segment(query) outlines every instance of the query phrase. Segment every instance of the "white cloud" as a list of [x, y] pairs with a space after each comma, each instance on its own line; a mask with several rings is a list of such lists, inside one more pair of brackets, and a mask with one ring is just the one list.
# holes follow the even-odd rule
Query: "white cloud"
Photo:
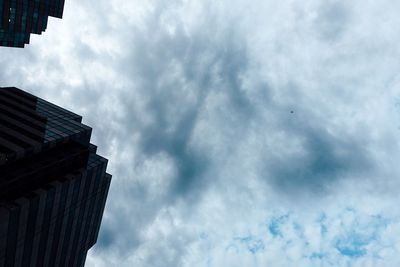
[[399, 158], [399, 62], [397, 4], [393, 1], [301, 1], [177, 1], [76, 1], [68, 0], [62, 21], [50, 20], [47, 32], [36, 38], [24, 50], [2, 49], [0, 59], [7, 67], [0, 76], [3, 84], [21, 87], [83, 115], [85, 122], [94, 128], [93, 142], [99, 145], [99, 152], [110, 159], [109, 170], [114, 176], [98, 245], [90, 252], [87, 266], [345, 266], [397, 266], [396, 255], [399, 250], [399, 214], [396, 208], [400, 170], [397, 163]]

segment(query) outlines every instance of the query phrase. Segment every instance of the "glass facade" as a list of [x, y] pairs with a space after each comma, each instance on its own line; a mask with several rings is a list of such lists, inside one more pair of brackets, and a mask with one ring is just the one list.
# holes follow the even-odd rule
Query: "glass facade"
[[46, 30], [48, 20], [48, 16], [62, 18], [64, 4], [64, 0], [0, 0], [0, 46], [17, 47], [24, 47], [25, 44], [29, 44], [30, 35], [31, 33], [40, 34]]
[[112, 176], [106, 173], [107, 160], [96, 154], [96, 146], [90, 143], [91, 128], [82, 124], [80, 116], [59, 107], [16, 88], [0, 88], [0, 267], [7, 266], [84, 266], [87, 252], [96, 242]]

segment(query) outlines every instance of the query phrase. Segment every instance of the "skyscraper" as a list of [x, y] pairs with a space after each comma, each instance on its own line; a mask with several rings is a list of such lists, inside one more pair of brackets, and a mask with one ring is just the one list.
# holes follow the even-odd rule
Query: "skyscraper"
[[48, 16], [54, 16], [52, 17], [62, 18], [64, 4], [64, 0], [0, 0], [0, 46], [19, 47], [24, 47], [24, 45], [29, 43], [31, 33], [40, 34], [47, 29]]
[[106, 171], [107, 160], [96, 154], [96, 146], [90, 143], [91, 129], [80, 122], [82, 118], [77, 115], [16, 88], [0, 88], [0, 267], [7, 266], [83, 266], [86, 258], [86, 252], [96, 243], [111, 177]]

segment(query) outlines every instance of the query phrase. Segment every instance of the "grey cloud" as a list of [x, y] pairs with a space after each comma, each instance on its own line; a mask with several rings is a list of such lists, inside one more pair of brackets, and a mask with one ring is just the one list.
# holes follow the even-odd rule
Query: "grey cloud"
[[[174, 205], [175, 200], [183, 198], [189, 205], [194, 205], [214, 182], [219, 177], [213, 177], [218, 171], [215, 162], [220, 162], [207, 149], [193, 145], [193, 137], [201, 115], [205, 112], [205, 108], [212, 95], [219, 94], [226, 96], [230, 100], [222, 108], [224, 112], [232, 112], [237, 121], [234, 125], [225, 120], [221, 128], [228, 126], [229, 130], [235, 132], [248, 127], [251, 121], [257, 124], [265, 124], [266, 131], [273, 131], [265, 120], [260, 119], [258, 112], [270, 112], [279, 119], [283, 110], [288, 110], [286, 106], [272, 101], [269, 94], [270, 87], [258, 88], [266, 93], [263, 101], [251, 99], [245, 94], [243, 81], [249, 73], [258, 70], [252, 68], [245, 41], [240, 39], [240, 33], [232, 26], [226, 29], [216, 24], [212, 17], [203, 18], [202, 28], [194, 29], [189, 33], [185, 32], [182, 24], [177, 23], [174, 35], [170, 34], [161, 21], [163, 11], [155, 8], [154, 14], [148, 17], [144, 29], [132, 28], [132, 39], [126, 39], [127, 53], [115, 67], [133, 81], [133, 87], [116, 92], [124, 115], [116, 121], [123, 126], [124, 132], [118, 132], [118, 151], [128, 150], [134, 136], [138, 136], [138, 156], [140, 160], [153, 157], [163, 152], [170, 157], [176, 169], [176, 173], [172, 184], [164, 183], [169, 189], [167, 194], [156, 200], [150, 201], [146, 184], [132, 183], [128, 188], [129, 201], [140, 201], [142, 207], [135, 205], [135, 209], [110, 211], [111, 216], [125, 217], [119, 221], [104, 220], [107, 225], [99, 244], [102, 248], [117, 247], [122, 256], [138, 249], [143, 241], [140, 233], [148, 224], [154, 221], [161, 209]], [[343, 176], [354, 174], [366, 169], [371, 162], [363, 149], [364, 143], [353, 136], [341, 137], [334, 136], [327, 132], [321, 120], [315, 120], [313, 125], [278, 125], [291, 135], [304, 139], [303, 148], [306, 154], [304, 158], [295, 155], [283, 161], [269, 158], [261, 176], [269, 175], [265, 181], [284, 193], [325, 191]], [[128, 240], [117, 229], [126, 228], [136, 229]], [[177, 252], [183, 248], [177, 243], [174, 248]], [[135, 218], [141, 216], [136, 222], [130, 222], [128, 218]], [[312, 111], [308, 111], [305, 117], [313, 117]], [[134, 169], [136, 165], [132, 164], [126, 168]], [[217, 154], [221, 157], [229, 157], [230, 155]], [[262, 80], [254, 84], [266, 84]], [[225, 146], [236, 146], [228, 142]], [[265, 109], [259, 105], [270, 106]], [[217, 117], [223, 117], [218, 114], [213, 114]], [[104, 139], [104, 147], [108, 143]], [[156, 267], [160, 264], [153, 262]]]
[[323, 125], [305, 125], [298, 129], [292, 129], [288, 128], [289, 133], [289, 137], [300, 138], [302, 142], [301, 146], [302, 154], [289, 156], [283, 160], [271, 160], [265, 169], [272, 178], [273, 185], [283, 192], [293, 196], [303, 192], [307, 193], [324, 194], [329, 193], [332, 185], [339, 180], [351, 177], [363, 176], [368, 172], [374, 169], [374, 164], [367, 149], [368, 143], [353, 136], [349, 136], [345, 134], [341, 136], [336, 136], [321, 127]]
[[[206, 174], [214, 167], [209, 151], [193, 146], [192, 141], [194, 131], [210, 92], [227, 94], [234, 111], [240, 116], [249, 117], [252, 111], [251, 105], [241, 90], [240, 76], [247, 70], [247, 61], [246, 48], [238, 36], [233, 36], [234, 31], [233, 27], [230, 33], [226, 33], [213, 24], [213, 17], [207, 27], [216, 30], [215, 35], [208, 35], [200, 28], [187, 35], [179, 25], [174, 36], [169, 35], [159, 19], [159, 15], [156, 10], [154, 16], [149, 17], [155, 21], [148, 21], [145, 31], [137, 29], [132, 40], [125, 45], [130, 48], [129, 53], [122, 59], [124, 63], [116, 67], [136, 83], [134, 90], [140, 93], [132, 95], [128, 94], [132, 87], [117, 93], [120, 107], [125, 115], [117, 121], [118, 125], [123, 125], [124, 130], [117, 133], [118, 148], [121, 152], [128, 149], [134, 135], [140, 136], [138, 146], [140, 158], [144, 159], [164, 153], [170, 157], [176, 169], [176, 173], [172, 185], [165, 184], [169, 189], [168, 195], [161, 199], [152, 200], [146, 203], [146, 199], [151, 198], [147, 193], [148, 189], [140, 183], [132, 183], [125, 193], [130, 196], [128, 201], [139, 202], [134, 212], [110, 209], [111, 217], [117, 216], [125, 218], [118, 221], [105, 218], [105, 229], [100, 236], [99, 251], [111, 247], [119, 247], [118, 253], [126, 255], [140, 244], [140, 231], [151, 222], [161, 209], [173, 204], [178, 198], [183, 198], [190, 203], [195, 203], [214, 179]], [[128, 240], [118, 229], [127, 227], [136, 229], [137, 235], [131, 235]], [[120, 198], [114, 192], [112, 187], [111, 200]], [[99, 136], [101, 142], [105, 147], [108, 142]], [[166, 263], [160, 264], [153, 262], [154, 266], [165, 266]], [[138, 110], [134, 103], [141, 105], [142, 109]], [[129, 222], [130, 218], [139, 216], [136, 220]], [[150, 118], [150, 122], [137, 114]], [[134, 169], [136, 165], [130, 165], [128, 169]], [[187, 98], [187, 93], [195, 95]], [[140, 64], [131, 64], [131, 62], [140, 62]], [[183, 91], [184, 87], [191, 92]], [[128, 174], [120, 172], [123, 176]], [[176, 266], [171, 262], [170, 266]]]
[[[21, 86], [83, 115], [85, 123], [93, 127], [93, 142], [99, 146], [100, 153], [110, 159], [109, 170], [114, 176], [99, 240], [89, 256], [89, 266], [196, 266], [202, 263], [217, 266], [252, 266], [256, 259], [279, 264], [285, 261], [287, 256], [280, 238], [287, 237], [283, 242], [296, 240], [285, 227], [256, 230], [261, 220], [271, 221], [269, 210], [281, 209], [283, 214], [294, 214], [282, 204], [288, 199], [302, 200], [305, 195], [311, 195], [312, 202], [324, 203], [324, 197], [337, 199], [338, 204], [318, 207], [333, 217], [352, 196], [337, 193], [338, 186], [365, 177], [371, 181], [374, 174], [383, 171], [370, 151], [377, 148], [373, 134], [347, 131], [346, 126], [357, 120], [357, 110], [369, 104], [369, 94], [379, 83], [369, 74], [367, 82], [360, 77], [371, 73], [381, 77], [391, 76], [385, 70], [364, 68], [369, 59], [355, 41], [360, 56], [347, 61], [333, 50], [325, 55], [326, 43], [315, 42], [315, 35], [330, 44], [341, 40], [356, 19], [350, 6], [337, 0], [322, 4], [307, 0], [298, 27], [291, 6], [280, 2], [208, 1], [138, 1], [131, 5], [125, 1], [90, 1], [80, 2], [71, 0], [72, 5], [62, 23], [69, 23], [71, 28], [64, 47], [61, 54], [46, 54], [48, 47], [24, 51], [11, 67], [0, 74], [0, 79], [11, 83], [21, 78]], [[305, 214], [297, 224], [303, 223], [309, 243], [317, 242], [319, 225], [314, 228]], [[280, 134], [299, 141], [296, 149], [273, 139]], [[329, 235], [337, 229], [335, 218], [330, 217], [329, 233], [324, 233], [326, 247], [330, 245]], [[365, 125], [368, 130], [380, 117], [365, 112]], [[227, 254], [226, 244], [234, 241], [238, 253]], [[25, 79], [25, 74], [35, 78], [38, 72], [52, 74], [34, 81]], [[309, 25], [307, 8], [317, 13], [316, 19]], [[132, 15], [123, 6], [136, 6], [142, 11]], [[20, 62], [27, 65], [31, 58], [31, 67], [23, 72], [17, 67]], [[326, 257], [315, 249], [312, 261]], [[76, 18], [71, 14], [74, 9], [88, 16]], [[359, 204], [356, 194], [351, 202], [362, 210], [364, 203]], [[389, 121], [382, 121], [378, 126], [388, 130]], [[207, 232], [208, 240], [197, 237], [200, 232]], [[11, 60], [16, 54], [0, 58], [3, 62]], [[338, 121], [332, 132], [330, 118]], [[272, 241], [264, 239], [275, 232], [276, 236]], [[303, 248], [305, 240], [301, 240], [296, 248]], [[300, 262], [298, 266], [310, 266], [309, 262]], [[343, 88], [343, 94], [337, 93], [336, 88]], [[318, 115], [330, 111], [326, 118]], [[353, 59], [360, 68], [353, 68]], [[345, 117], [353, 110], [356, 115]], [[351, 92], [345, 85], [351, 82]], [[329, 57], [329, 64], [321, 65]], [[279, 51], [272, 47], [282, 45]]]
[[317, 17], [315, 21], [316, 26], [318, 33], [322, 39], [329, 41], [335, 41], [339, 40], [349, 26], [350, 21], [351, 17], [351, 12], [349, 4], [342, 1], [328, 1], [323, 3], [317, 11], [318, 13]]
[[[210, 166], [210, 159], [207, 151], [201, 151], [191, 146], [191, 139], [200, 113], [204, 111], [204, 107], [210, 92], [227, 94], [234, 111], [241, 117], [250, 117], [253, 109], [251, 104], [242, 90], [241, 75], [247, 70], [248, 61], [246, 48], [243, 41], [236, 34], [232, 25], [226, 33], [219, 28], [212, 17], [204, 19], [205, 26], [214, 33], [205, 33], [201, 27], [188, 34], [183, 31], [182, 25], [178, 25], [175, 34], [169, 35], [156, 15], [155, 20], [147, 23], [148, 27], [145, 32], [140, 31], [135, 34], [132, 43], [132, 52], [124, 61], [141, 62], [141, 64], [122, 70], [139, 84], [136, 87], [144, 98], [146, 114], [151, 117], [151, 123], [147, 124], [134, 116], [135, 108], [131, 106], [132, 99], [127, 96], [121, 95], [125, 107], [126, 119], [123, 123], [128, 126], [131, 132], [140, 132], [140, 145], [142, 154], [150, 156], [161, 152], [165, 152], [174, 159], [177, 170], [176, 184], [172, 188], [171, 195], [193, 193], [192, 190], [198, 190], [207, 185], [205, 173]], [[186, 97], [187, 93], [195, 95], [195, 99]], [[189, 91], [183, 91], [182, 87]]]

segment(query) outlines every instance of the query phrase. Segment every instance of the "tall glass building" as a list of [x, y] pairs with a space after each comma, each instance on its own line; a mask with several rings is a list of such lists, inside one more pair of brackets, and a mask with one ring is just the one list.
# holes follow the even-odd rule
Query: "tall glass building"
[[91, 128], [81, 123], [82, 118], [77, 115], [16, 88], [0, 88], [0, 267], [17, 266], [84, 266], [87, 252], [96, 242], [112, 176], [106, 173], [107, 160], [96, 154], [96, 146], [90, 144]]
[[64, 0], [0, 0], [0, 46], [17, 47], [24, 47], [24, 45], [29, 43], [30, 35], [31, 33], [40, 34], [47, 29], [48, 16], [62, 18], [64, 4]]

